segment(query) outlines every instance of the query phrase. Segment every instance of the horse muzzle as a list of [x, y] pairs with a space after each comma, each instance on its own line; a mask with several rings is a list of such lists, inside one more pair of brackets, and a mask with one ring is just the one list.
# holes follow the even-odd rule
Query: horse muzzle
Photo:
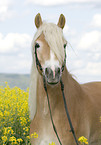
[[51, 67], [47, 67], [46, 69], [45, 67], [45, 73], [44, 71], [45, 75], [46, 82], [50, 85], [54, 85], [58, 84], [58, 83], [60, 80], [61, 75], [61, 71], [59, 67], [58, 67], [54, 69], [49, 68]]

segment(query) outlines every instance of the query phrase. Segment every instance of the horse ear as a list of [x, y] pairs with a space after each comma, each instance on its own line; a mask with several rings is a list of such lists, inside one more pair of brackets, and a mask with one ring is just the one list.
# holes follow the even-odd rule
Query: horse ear
[[65, 20], [66, 22], [65, 17], [62, 13], [59, 18], [58, 24], [57, 25], [61, 28], [63, 29], [65, 25]]
[[35, 24], [38, 29], [42, 24], [42, 19], [40, 13], [38, 13], [35, 18]]

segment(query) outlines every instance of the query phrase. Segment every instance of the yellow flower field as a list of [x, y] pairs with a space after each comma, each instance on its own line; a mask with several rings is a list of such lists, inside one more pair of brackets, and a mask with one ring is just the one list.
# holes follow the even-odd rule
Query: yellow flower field
[[11, 88], [9, 87], [7, 83], [6, 82], [6, 87], [0, 86], [0, 145], [12, 145], [14, 144], [18, 145], [22, 145], [20, 144], [26, 145], [30, 144], [29, 128], [30, 122], [29, 118], [28, 103], [28, 99], [29, 89], [26, 90], [26, 92], [17, 87]]
[[[38, 134], [35, 132], [29, 136], [30, 121], [29, 118], [28, 101], [28, 99], [29, 89], [25, 90], [27, 91], [22, 90], [19, 88], [18, 87], [10, 88], [7, 82], [6, 83], [6, 87], [0, 86], [0, 145], [31, 145], [30, 140], [32, 138], [38, 138]], [[78, 141], [82, 144], [88, 144], [87, 139], [83, 136], [78, 139]], [[55, 143], [53, 142], [51, 143], [48, 144], [50, 145], [55, 145]]]
[[[31, 138], [38, 138], [38, 134], [35, 132], [29, 136], [29, 132], [30, 124], [29, 116], [28, 103], [28, 99], [29, 89], [25, 90], [27, 91], [22, 90], [19, 88], [18, 87], [10, 88], [7, 82], [5, 83], [7, 87], [0, 86], [0, 145], [29, 145], [31, 144], [30, 141]], [[51, 145], [56, 144], [52, 142], [49, 144]]]

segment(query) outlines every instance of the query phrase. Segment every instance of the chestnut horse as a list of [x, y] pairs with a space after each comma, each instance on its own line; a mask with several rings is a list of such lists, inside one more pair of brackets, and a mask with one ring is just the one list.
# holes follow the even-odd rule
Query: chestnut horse
[[[31, 123], [30, 128], [30, 134], [34, 132], [38, 133], [38, 139], [32, 138], [31, 143], [34, 145], [48, 145], [53, 142], [57, 145], [59, 145], [59, 143], [55, 133], [51, 122], [48, 104], [47, 99], [47, 95], [44, 89], [43, 78], [44, 75], [47, 87], [47, 90], [49, 98], [53, 120], [58, 134], [60, 138], [63, 145], [76, 145], [72, 134], [70, 131], [70, 126], [66, 114], [62, 94], [60, 83], [60, 79], [62, 79], [64, 86], [64, 92], [70, 116], [75, 132], [77, 138], [84, 135], [88, 139], [89, 145], [101, 145], [101, 125], [100, 121], [101, 111], [101, 82], [95, 82], [83, 84], [82, 85], [77, 82], [67, 70], [66, 66], [64, 66], [64, 71], [60, 70], [64, 62], [65, 56], [65, 49], [67, 42], [63, 35], [63, 30], [65, 23], [65, 17], [61, 14], [57, 25], [50, 23], [43, 22], [40, 14], [37, 14], [35, 18], [35, 24], [37, 28], [37, 31], [34, 37], [32, 44], [32, 56], [33, 58], [31, 74], [30, 90], [29, 97], [29, 103]], [[36, 61], [36, 54], [37, 52], [37, 57], [39, 61]], [[42, 70], [40, 69], [42, 66]]]

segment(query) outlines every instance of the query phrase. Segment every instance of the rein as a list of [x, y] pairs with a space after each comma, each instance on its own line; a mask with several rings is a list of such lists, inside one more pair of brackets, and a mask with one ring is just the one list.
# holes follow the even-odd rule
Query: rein
[[[43, 82], [45, 91], [47, 95], [48, 106], [49, 108], [50, 116], [53, 128], [58, 140], [60, 145], [62, 145], [61, 141], [57, 132], [53, 119], [52, 115], [51, 110], [49, 99], [48, 92], [47, 90], [45, 77], [43, 73], [43, 69], [41, 65], [37, 56], [37, 49], [35, 46], [35, 55], [37, 70], [39, 65], [40, 72], [41, 70], [43, 77]], [[80, 145], [79, 144], [77, 140], [73, 126], [71, 120], [68, 110], [66, 101], [64, 93], [64, 85], [62, 81], [62, 79], [60, 79], [61, 90], [62, 92], [64, 104], [65, 109], [66, 113], [69, 123], [71, 129], [70, 132], [72, 132], [76, 145]], [[66, 49], [65, 51], [65, 56], [63, 64], [61, 68], [62, 73], [63, 72], [66, 61]]]

